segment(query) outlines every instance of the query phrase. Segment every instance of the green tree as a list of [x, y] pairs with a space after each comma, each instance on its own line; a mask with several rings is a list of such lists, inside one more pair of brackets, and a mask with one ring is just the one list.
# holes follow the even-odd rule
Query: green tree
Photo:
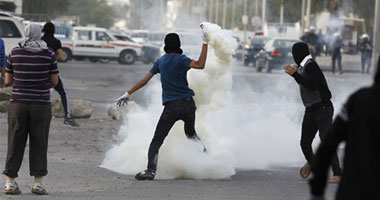
[[68, 15], [79, 16], [82, 25], [94, 24], [99, 27], [109, 28], [113, 25], [116, 17], [116, 15], [112, 7], [109, 6], [105, 0], [71, 0], [67, 11], [65, 14]]
[[61, 15], [66, 12], [68, 8], [69, 2], [68, 0], [23, 0], [23, 16], [28, 19], [41, 20], [49, 20], [53, 19], [57, 16]]

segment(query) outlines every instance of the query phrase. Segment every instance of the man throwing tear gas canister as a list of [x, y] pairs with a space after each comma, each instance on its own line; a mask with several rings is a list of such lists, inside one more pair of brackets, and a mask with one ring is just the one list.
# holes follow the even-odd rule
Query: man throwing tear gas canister
[[[332, 123], [333, 111], [334, 113], [333, 105], [330, 99], [332, 96], [324, 76], [321, 70], [310, 54], [309, 49], [307, 44], [303, 42], [299, 42], [293, 45], [292, 50], [293, 57], [296, 65], [288, 65], [284, 67], [285, 72], [293, 77], [300, 87], [301, 98], [305, 107], [305, 111], [302, 124], [301, 139], [301, 148], [307, 162], [301, 169], [300, 172], [301, 177], [306, 178], [310, 176], [310, 167], [313, 163], [314, 159], [314, 155], [312, 147], [312, 142], [318, 130], [321, 141], [326, 135]], [[335, 183], [340, 181], [342, 171], [340, 167], [337, 154], [335, 153], [332, 158], [331, 163], [334, 177], [329, 180]]]
[[136, 83], [133, 87], [120, 97], [115, 100], [119, 106], [126, 104], [129, 99], [129, 96], [147, 84], [149, 81], [155, 74], [160, 73], [160, 77], [162, 86], [162, 98], [164, 109], [159, 120], [152, 140], [148, 152], [148, 162], [147, 169], [139, 173], [134, 177], [138, 180], [153, 180], [156, 174], [159, 150], [170, 130], [172, 128], [176, 121], [180, 120], [184, 121], [184, 125], [185, 133], [188, 138], [201, 142], [195, 130], [195, 114], [196, 108], [195, 103], [192, 97], [195, 95], [192, 89], [189, 88], [187, 78], [187, 72], [191, 69], [204, 69], [206, 61], [208, 45], [208, 41], [206, 33], [203, 30], [203, 25], [201, 23], [203, 43], [201, 52], [198, 60], [193, 60], [182, 54], [181, 43], [178, 34], [174, 33], [167, 34], [164, 40], [165, 44], [164, 50], [166, 54], [164, 55], [155, 62], [152, 68], [145, 77]]

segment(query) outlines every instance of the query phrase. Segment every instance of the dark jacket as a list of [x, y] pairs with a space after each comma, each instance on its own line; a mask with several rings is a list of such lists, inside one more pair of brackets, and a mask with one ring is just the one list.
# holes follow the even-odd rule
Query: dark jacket
[[51, 48], [57, 53], [57, 50], [62, 48], [62, 44], [61, 44], [60, 40], [56, 39], [54, 36], [55, 30], [55, 26], [51, 22], [47, 22], [44, 26], [42, 30], [43, 33], [44, 31], [44, 34], [41, 39], [45, 41], [46, 42], [48, 47]]
[[379, 199], [378, 192], [380, 188], [380, 125], [380, 68], [378, 65], [378, 71], [375, 77], [375, 83], [372, 87], [361, 89], [350, 96], [342, 110], [335, 120], [328, 134], [321, 144], [317, 152], [312, 168], [314, 176], [310, 181], [312, 195], [323, 196], [326, 185], [329, 163], [340, 142], [346, 141], [343, 176], [337, 192], [336, 199], [338, 200]]
[[335, 39], [332, 45], [332, 54], [335, 55], [341, 55], [341, 49], [344, 45], [342, 39], [338, 38], [339, 39]]
[[[332, 96], [327, 84], [327, 82], [321, 70], [316, 62], [311, 58], [302, 68], [301, 63], [304, 58], [310, 54], [307, 44], [302, 42], [299, 42], [293, 45], [292, 52], [295, 63], [299, 66], [299, 70], [292, 75], [296, 81], [300, 86], [301, 93], [301, 97], [306, 108], [312, 106], [311, 104], [321, 103], [326, 106], [331, 106], [332, 104], [330, 100]], [[319, 102], [315, 101], [318, 97], [315, 95], [319, 95]]]
[[368, 40], [364, 40], [360, 42], [359, 47], [360, 52], [361, 50], [362, 56], [371, 57], [372, 55], [372, 43]]
[[318, 35], [317, 35], [314, 33], [310, 33], [306, 36], [305, 41], [306, 43], [310, 45], [315, 46], [318, 42]]

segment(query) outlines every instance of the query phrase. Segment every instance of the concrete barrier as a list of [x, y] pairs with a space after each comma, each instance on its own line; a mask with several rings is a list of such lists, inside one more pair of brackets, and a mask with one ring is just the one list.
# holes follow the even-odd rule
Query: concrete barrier
[[[71, 117], [74, 118], [90, 118], [92, 114], [93, 111], [92, 102], [88, 101], [89, 100], [74, 99], [70, 99], [71, 113]], [[54, 97], [51, 100], [52, 110], [52, 114], [53, 116], [58, 118], [65, 117], [64, 111], [60, 98]]]

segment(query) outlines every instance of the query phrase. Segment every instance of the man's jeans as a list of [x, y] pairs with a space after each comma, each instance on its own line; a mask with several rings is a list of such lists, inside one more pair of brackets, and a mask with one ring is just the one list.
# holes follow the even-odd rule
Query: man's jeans
[[[332, 119], [334, 110], [332, 106], [326, 106], [320, 105], [311, 110], [306, 109], [304, 116], [302, 124], [301, 143], [301, 147], [304, 155], [309, 164], [313, 164], [314, 154], [312, 148], [312, 142], [318, 130], [319, 132], [319, 136], [321, 140], [323, 140], [332, 124]], [[331, 162], [332, 167], [334, 176], [342, 176], [342, 171], [340, 167], [338, 157], [336, 152]]]
[[157, 125], [155, 133], [150, 145], [148, 153], [148, 170], [156, 171], [157, 167], [159, 149], [163, 143], [170, 130], [176, 121], [180, 120], [184, 121], [184, 127], [186, 136], [190, 139], [201, 141], [197, 135], [194, 127], [195, 125], [195, 114], [196, 108], [195, 103], [191, 97], [185, 98], [176, 100], [165, 103], [165, 107]]

